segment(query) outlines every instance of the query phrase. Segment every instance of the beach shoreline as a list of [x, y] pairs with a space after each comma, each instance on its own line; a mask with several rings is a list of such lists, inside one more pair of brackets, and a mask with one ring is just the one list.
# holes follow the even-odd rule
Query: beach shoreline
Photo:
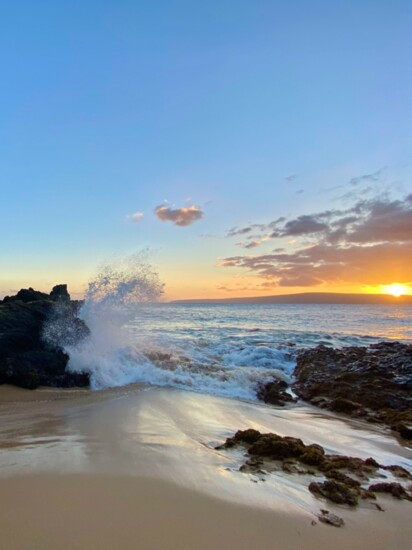
[[[210, 549], [227, 547], [292, 550], [313, 550], [333, 545], [335, 549], [407, 550], [412, 532], [409, 521], [411, 504], [388, 496], [378, 496], [385, 513], [362, 501], [356, 510], [313, 497], [307, 488], [308, 477], [275, 472], [261, 478], [238, 471], [245, 455], [242, 449], [218, 451], [214, 447], [239, 428], [252, 427], [302, 438], [307, 443], [320, 443], [334, 452], [377, 457], [385, 464], [399, 463], [411, 468], [412, 452], [380, 427], [341, 417], [308, 405], [279, 408], [170, 388], [152, 388], [134, 385], [105, 391], [43, 389], [32, 391], [4, 386], [0, 388], [0, 407], [2, 451], [0, 461], [0, 526], [2, 550], [96, 548], [140, 548], [144, 550]], [[345, 525], [339, 529], [320, 523], [318, 517], [322, 508], [344, 518]]]

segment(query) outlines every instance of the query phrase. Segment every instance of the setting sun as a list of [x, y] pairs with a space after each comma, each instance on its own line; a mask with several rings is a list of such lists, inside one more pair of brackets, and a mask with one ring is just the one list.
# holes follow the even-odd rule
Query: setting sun
[[409, 294], [409, 289], [406, 285], [399, 284], [393, 283], [395, 284], [388, 285], [384, 287], [384, 289], [385, 293], [390, 294], [393, 296], [398, 297], [403, 296], [401, 295]]

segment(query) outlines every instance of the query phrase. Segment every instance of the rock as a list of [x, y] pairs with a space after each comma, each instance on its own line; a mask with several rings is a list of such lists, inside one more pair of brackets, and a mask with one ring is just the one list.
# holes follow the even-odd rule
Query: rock
[[[59, 387], [89, 386], [89, 375], [72, 373], [66, 370], [69, 357], [64, 351], [63, 346], [76, 343], [89, 334], [88, 328], [76, 315], [77, 310], [67, 298], [68, 294], [66, 285], [59, 285], [54, 293], [55, 301], [48, 295], [29, 288], [19, 291], [17, 295], [4, 300], [0, 304], [0, 384], [7, 383], [30, 389], [34, 389], [41, 385]], [[50, 334], [45, 330], [50, 327]]]
[[70, 301], [70, 296], [67, 289], [67, 285], [65, 284], [60, 284], [55, 286], [54, 286], [52, 290], [49, 295], [52, 300], [57, 301], [61, 300], [66, 301]]
[[344, 525], [345, 524], [344, 520], [340, 517], [326, 510], [321, 510], [321, 513], [317, 516], [320, 522], [328, 524], [336, 527], [340, 527]]
[[[271, 471], [271, 467], [268, 461], [273, 460], [281, 463], [282, 471], [288, 474], [322, 475], [327, 479], [323, 482], [319, 481], [310, 483], [309, 490], [317, 496], [321, 496], [338, 504], [356, 505], [359, 498], [376, 500], [375, 492], [386, 492], [403, 499], [412, 500], [407, 490], [398, 483], [380, 483], [373, 485], [366, 489], [362, 486], [371, 476], [375, 477], [380, 468], [390, 471], [395, 475], [406, 480], [412, 479], [412, 474], [400, 465], [382, 466], [372, 457], [365, 459], [342, 455], [332, 455], [326, 454], [322, 446], [315, 444], [305, 445], [301, 439], [270, 433], [263, 434], [255, 429], [248, 430], [239, 430], [233, 437], [227, 438], [225, 443], [215, 449], [225, 449], [240, 445], [246, 448], [250, 458], [238, 469], [242, 472], [259, 474], [263, 472], [262, 467], [265, 463], [265, 470]], [[314, 469], [308, 469], [302, 466], [310, 465]], [[279, 463], [274, 469], [279, 470]]]
[[281, 380], [275, 380], [259, 386], [257, 392], [257, 397], [266, 403], [275, 405], [279, 406], [283, 406], [287, 403], [295, 402], [295, 399], [286, 390], [288, 389], [288, 385], [285, 381]]
[[335, 412], [348, 413], [346, 414], [354, 413], [352, 412], [361, 408], [359, 404], [344, 398], [337, 398], [330, 401], [329, 405], [329, 409]]
[[300, 439], [289, 437], [282, 437], [275, 434], [266, 434], [260, 436], [251, 446], [247, 452], [251, 455], [255, 455], [269, 458], [273, 460], [281, 460], [289, 458], [298, 458], [303, 454], [305, 447], [303, 443]]
[[396, 424], [393, 427], [394, 430], [398, 432], [401, 437], [405, 439], [410, 440], [412, 439], [412, 427], [408, 426], [404, 423], [401, 422]]
[[371, 457], [370, 457], [365, 460], [365, 465], [366, 465], [373, 468], [379, 468], [380, 466], [378, 462], [374, 459]]
[[358, 480], [356, 480], [349, 476], [343, 473], [338, 470], [330, 470], [325, 473], [325, 476], [329, 479], [330, 479], [343, 483], [348, 486], [354, 488], [360, 488], [361, 484]]
[[332, 480], [328, 480], [324, 482], [313, 482], [309, 484], [309, 489], [314, 495], [321, 496], [337, 504], [347, 504], [350, 506], [356, 506], [358, 502], [358, 493], [352, 488], [342, 483]]
[[323, 465], [325, 452], [323, 448], [317, 444], [307, 445], [304, 451], [300, 457], [301, 462], [308, 465], [313, 466], [317, 466], [319, 467]]
[[411, 473], [401, 466], [397, 465], [392, 465], [388, 466], [381, 467], [385, 470], [390, 471], [397, 477], [405, 479], [412, 480], [412, 476]]
[[259, 431], [252, 429], [246, 430], [238, 430], [234, 436], [230, 438], [227, 438], [226, 442], [222, 445], [217, 447], [217, 449], [230, 448], [238, 444], [252, 444], [256, 441], [261, 437], [261, 433]]
[[299, 352], [297, 356], [297, 363], [294, 373], [296, 381], [293, 385], [293, 390], [300, 398], [320, 407], [355, 417], [364, 417], [371, 422], [385, 423], [405, 439], [412, 439], [412, 345], [395, 342], [384, 342], [366, 347], [350, 347], [335, 349], [322, 346]]
[[22, 302], [27, 303], [40, 300], [44, 300], [48, 298], [47, 294], [37, 291], [30, 287], [29, 289], [22, 289], [14, 296], [7, 296], [3, 299], [3, 303], [18, 301]]
[[377, 483], [370, 486], [368, 490], [374, 492], [391, 494], [393, 496], [398, 499], [400, 499], [412, 501], [412, 497], [404, 488], [400, 483], [396, 483], [392, 482], [392, 483], [383, 482], [381, 483]]

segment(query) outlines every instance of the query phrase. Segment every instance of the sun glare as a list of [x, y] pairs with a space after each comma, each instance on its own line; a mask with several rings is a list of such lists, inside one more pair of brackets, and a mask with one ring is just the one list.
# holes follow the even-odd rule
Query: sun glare
[[395, 297], [399, 297], [406, 294], [409, 294], [409, 290], [407, 286], [401, 284], [393, 283], [395, 284], [388, 285], [384, 287], [384, 289], [385, 293], [390, 294]]

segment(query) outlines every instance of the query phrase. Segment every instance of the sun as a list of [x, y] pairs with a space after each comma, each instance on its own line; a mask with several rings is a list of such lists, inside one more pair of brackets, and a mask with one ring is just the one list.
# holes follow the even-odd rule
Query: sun
[[399, 297], [406, 294], [409, 294], [409, 288], [406, 286], [401, 284], [396, 283], [392, 284], [391, 284], [384, 287], [384, 292], [388, 294], [390, 294], [395, 297]]

